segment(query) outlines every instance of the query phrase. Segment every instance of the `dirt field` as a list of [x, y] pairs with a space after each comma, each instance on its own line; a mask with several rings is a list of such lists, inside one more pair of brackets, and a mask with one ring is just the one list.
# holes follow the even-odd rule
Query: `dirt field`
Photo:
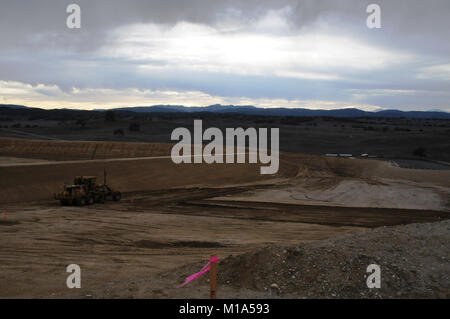
[[[378, 227], [415, 223], [436, 222], [450, 218], [449, 203], [450, 171], [426, 171], [401, 169], [388, 163], [366, 160], [332, 159], [310, 155], [282, 154], [279, 174], [275, 176], [260, 176], [258, 165], [175, 165], [165, 155], [168, 149], [166, 145], [144, 145], [136, 143], [105, 143], [96, 149], [102, 148], [102, 158], [90, 159], [96, 143], [68, 142], [9, 141], [15, 145], [0, 154], [6, 157], [0, 163], [0, 298], [50, 298], [71, 297], [79, 298], [132, 297], [170, 298], [177, 297], [204, 297], [201, 283], [178, 290], [170, 287], [215, 252], [221, 261], [229, 255], [251, 254], [269, 245], [280, 247], [312, 242], [340, 235]], [[119, 186], [124, 194], [121, 202], [82, 207], [61, 207], [51, 196], [76, 175], [102, 175], [103, 167], [107, 169], [111, 184]], [[232, 284], [224, 297], [268, 297], [262, 286], [237, 286]], [[70, 290], [66, 288], [66, 265], [79, 264], [82, 270], [82, 289]], [[86, 149], [85, 157], [75, 158], [68, 155], [74, 149]], [[314, 293], [308, 296], [329, 296], [325, 293]], [[293, 297], [304, 296], [291, 291]], [[233, 263], [230, 269], [239, 270]], [[60, 161], [65, 155], [69, 161]]]

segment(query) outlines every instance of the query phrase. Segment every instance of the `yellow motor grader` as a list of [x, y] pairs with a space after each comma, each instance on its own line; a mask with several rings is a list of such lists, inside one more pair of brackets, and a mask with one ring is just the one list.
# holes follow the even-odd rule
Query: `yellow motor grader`
[[55, 194], [55, 199], [60, 201], [61, 205], [71, 205], [78, 206], [91, 205], [95, 203], [102, 203], [106, 200], [121, 201], [121, 192], [115, 190], [106, 184], [106, 170], [104, 173], [104, 182], [102, 185], [96, 184], [96, 176], [78, 176], [74, 178], [73, 184], [65, 185], [63, 191]]

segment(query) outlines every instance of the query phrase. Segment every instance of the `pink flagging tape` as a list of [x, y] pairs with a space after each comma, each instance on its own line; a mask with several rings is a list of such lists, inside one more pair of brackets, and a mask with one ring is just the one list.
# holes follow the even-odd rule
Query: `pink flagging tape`
[[210, 260], [200, 271], [189, 276], [185, 279], [185, 282], [178, 286], [176, 287], [179, 288], [180, 288], [184, 286], [190, 282], [201, 276], [205, 273], [210, 270], [210, 266], [211, 262], [216, 263], [218, 262], [218, 258], [215, 256], [213, 257], [211, 257]]

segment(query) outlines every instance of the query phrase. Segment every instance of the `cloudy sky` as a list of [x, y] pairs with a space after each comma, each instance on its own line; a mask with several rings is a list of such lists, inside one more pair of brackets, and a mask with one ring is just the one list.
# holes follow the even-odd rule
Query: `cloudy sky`
[[[165, 104], [196, 106], [217, 104], [253, 105], [263, 107], [300, 107], [330, 109], [353, 107], [369, 110], [385, 109], [450, 111], [450, 1], [446, 0], [245, 0], [69, 0], [0, 0], [0, 104], [18, 104], [47, 108], [71, 107], [88, 109]], [[366, 24], [367, 16], [366, 7], [375, 2], [381, 7], [381, 29], [369, 29]], [[81, 29], [68, 29], [66, 8], [71, 2], [81, 6]]]

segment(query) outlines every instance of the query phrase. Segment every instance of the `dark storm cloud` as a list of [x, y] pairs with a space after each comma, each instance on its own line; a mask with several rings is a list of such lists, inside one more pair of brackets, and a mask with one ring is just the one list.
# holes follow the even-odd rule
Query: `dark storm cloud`
[[[78, 44], [89, 47], [102, 42], [104, 35], [112, 29], [126, 24], [151, 22], [172, 24], [183, 21], [213, 25], [231, 9], [237, 11], [242, 19], [249, 22], [263, 15], [269, 10], [275, 10], [289, 6], [294, 9], [287, 17], [293, 26], [297, 28], [305, 27], [321, 19], [329, 22], [337, 31], [342, 30], [357, 29], [360, 33], [373, 36], [365, 25], [367, 4], [376, 3], [381, 6], [383, 25], [386, 32], [378, 32], [387, 41], [390, 37], [393, 42], [402, 42], [402, 37], [407, 39], [425, 36], [421, 40], [447, 47], [449, 41], [445, 41], [450, 25], [450, 3], [446, 0], [432, 0], [428, 1], [416, 0], [250, 0], [190, 0], [186, 1], [156, 0], [79, 0], [75, 1], [45, 0], [32, 1], [26, 0], [15, 0], [0, 2], [0, 21], [1, 47], [13, 44], [19, 45], [29, 42], [38, 42], [35, 37], [39, 35], [50, 46], [58, 43], [67, 44], [74, 41], [74, 32], [66, 28], [66, 7], [71, 3], [79, 4], [82, 9], [83, 28], [75, 34], [82, 39]], [[68, 34], [72, 35], [66, 42], [64, 38]], [[417, 48], [421, 47], [420, 43], [416, 43]]]
[[[131, 1], [109, 0], [33, 0], [0, 1], [0, 81], [15, 81], [33, 84], [55, 84], [65, 91], [70, 91], [72, 87], [83, 88], [120, 88], [196, 90], [219, 96], [243, 96], [251, 98], [321, 99], [340, 100], [350, 99], [356, 92], [361, 92], [361, 102], [388, 107], [423, 107], [429, 100], [433, 107], [449, 108], [449, 95], [441, 92], [450, 91], [449, 79], [442, 78], [442, 74], [417, 77], [421, 70], [432, 70], [436, 66], [450, 64], [450, 42], [447, 37], [450, 26], [450, 2], [446, 0], [270, 0], [220, 0], [188, 0], [181, 1], [159, 0], [135, 0]], [[272, 10], [279, 10], [290, 7], [284, 16], [292, 34], [299, 32], [315, 33], [318, 28], [336, 36], [343, 35], [361, 43], [414, 56], [413, 61], [387, 69], [363, 71], [342, 71], [343, 79], [333, 81], [311, 80], [258, 75], [224, 74], [203, 71], [171, 70], [153, 71], [144, 75], [137, 70], [142, 65], [166, 65], [167, 60], [142, 60], [98, 55], [96, 51], [110, 44], [112, 32], [123, 26], [138, 23], [151, 23], [164, 24], [169, 28], [183, 21], [216, 27], [225, 20], [236, 21], [239, 28], [246, 28]], [[382, 30], [371, 30], [366, 27], [366, 6], [371, 3], [378, 3], [382, 9]], [[82, 29], [70, 31], [66, 26], [66, 7], [71, 3], [77, 3], [82, 8]], [[368, 61], [354, 61], [355, 65]], [[401, 92], [391, 94], [379, 92]]]

